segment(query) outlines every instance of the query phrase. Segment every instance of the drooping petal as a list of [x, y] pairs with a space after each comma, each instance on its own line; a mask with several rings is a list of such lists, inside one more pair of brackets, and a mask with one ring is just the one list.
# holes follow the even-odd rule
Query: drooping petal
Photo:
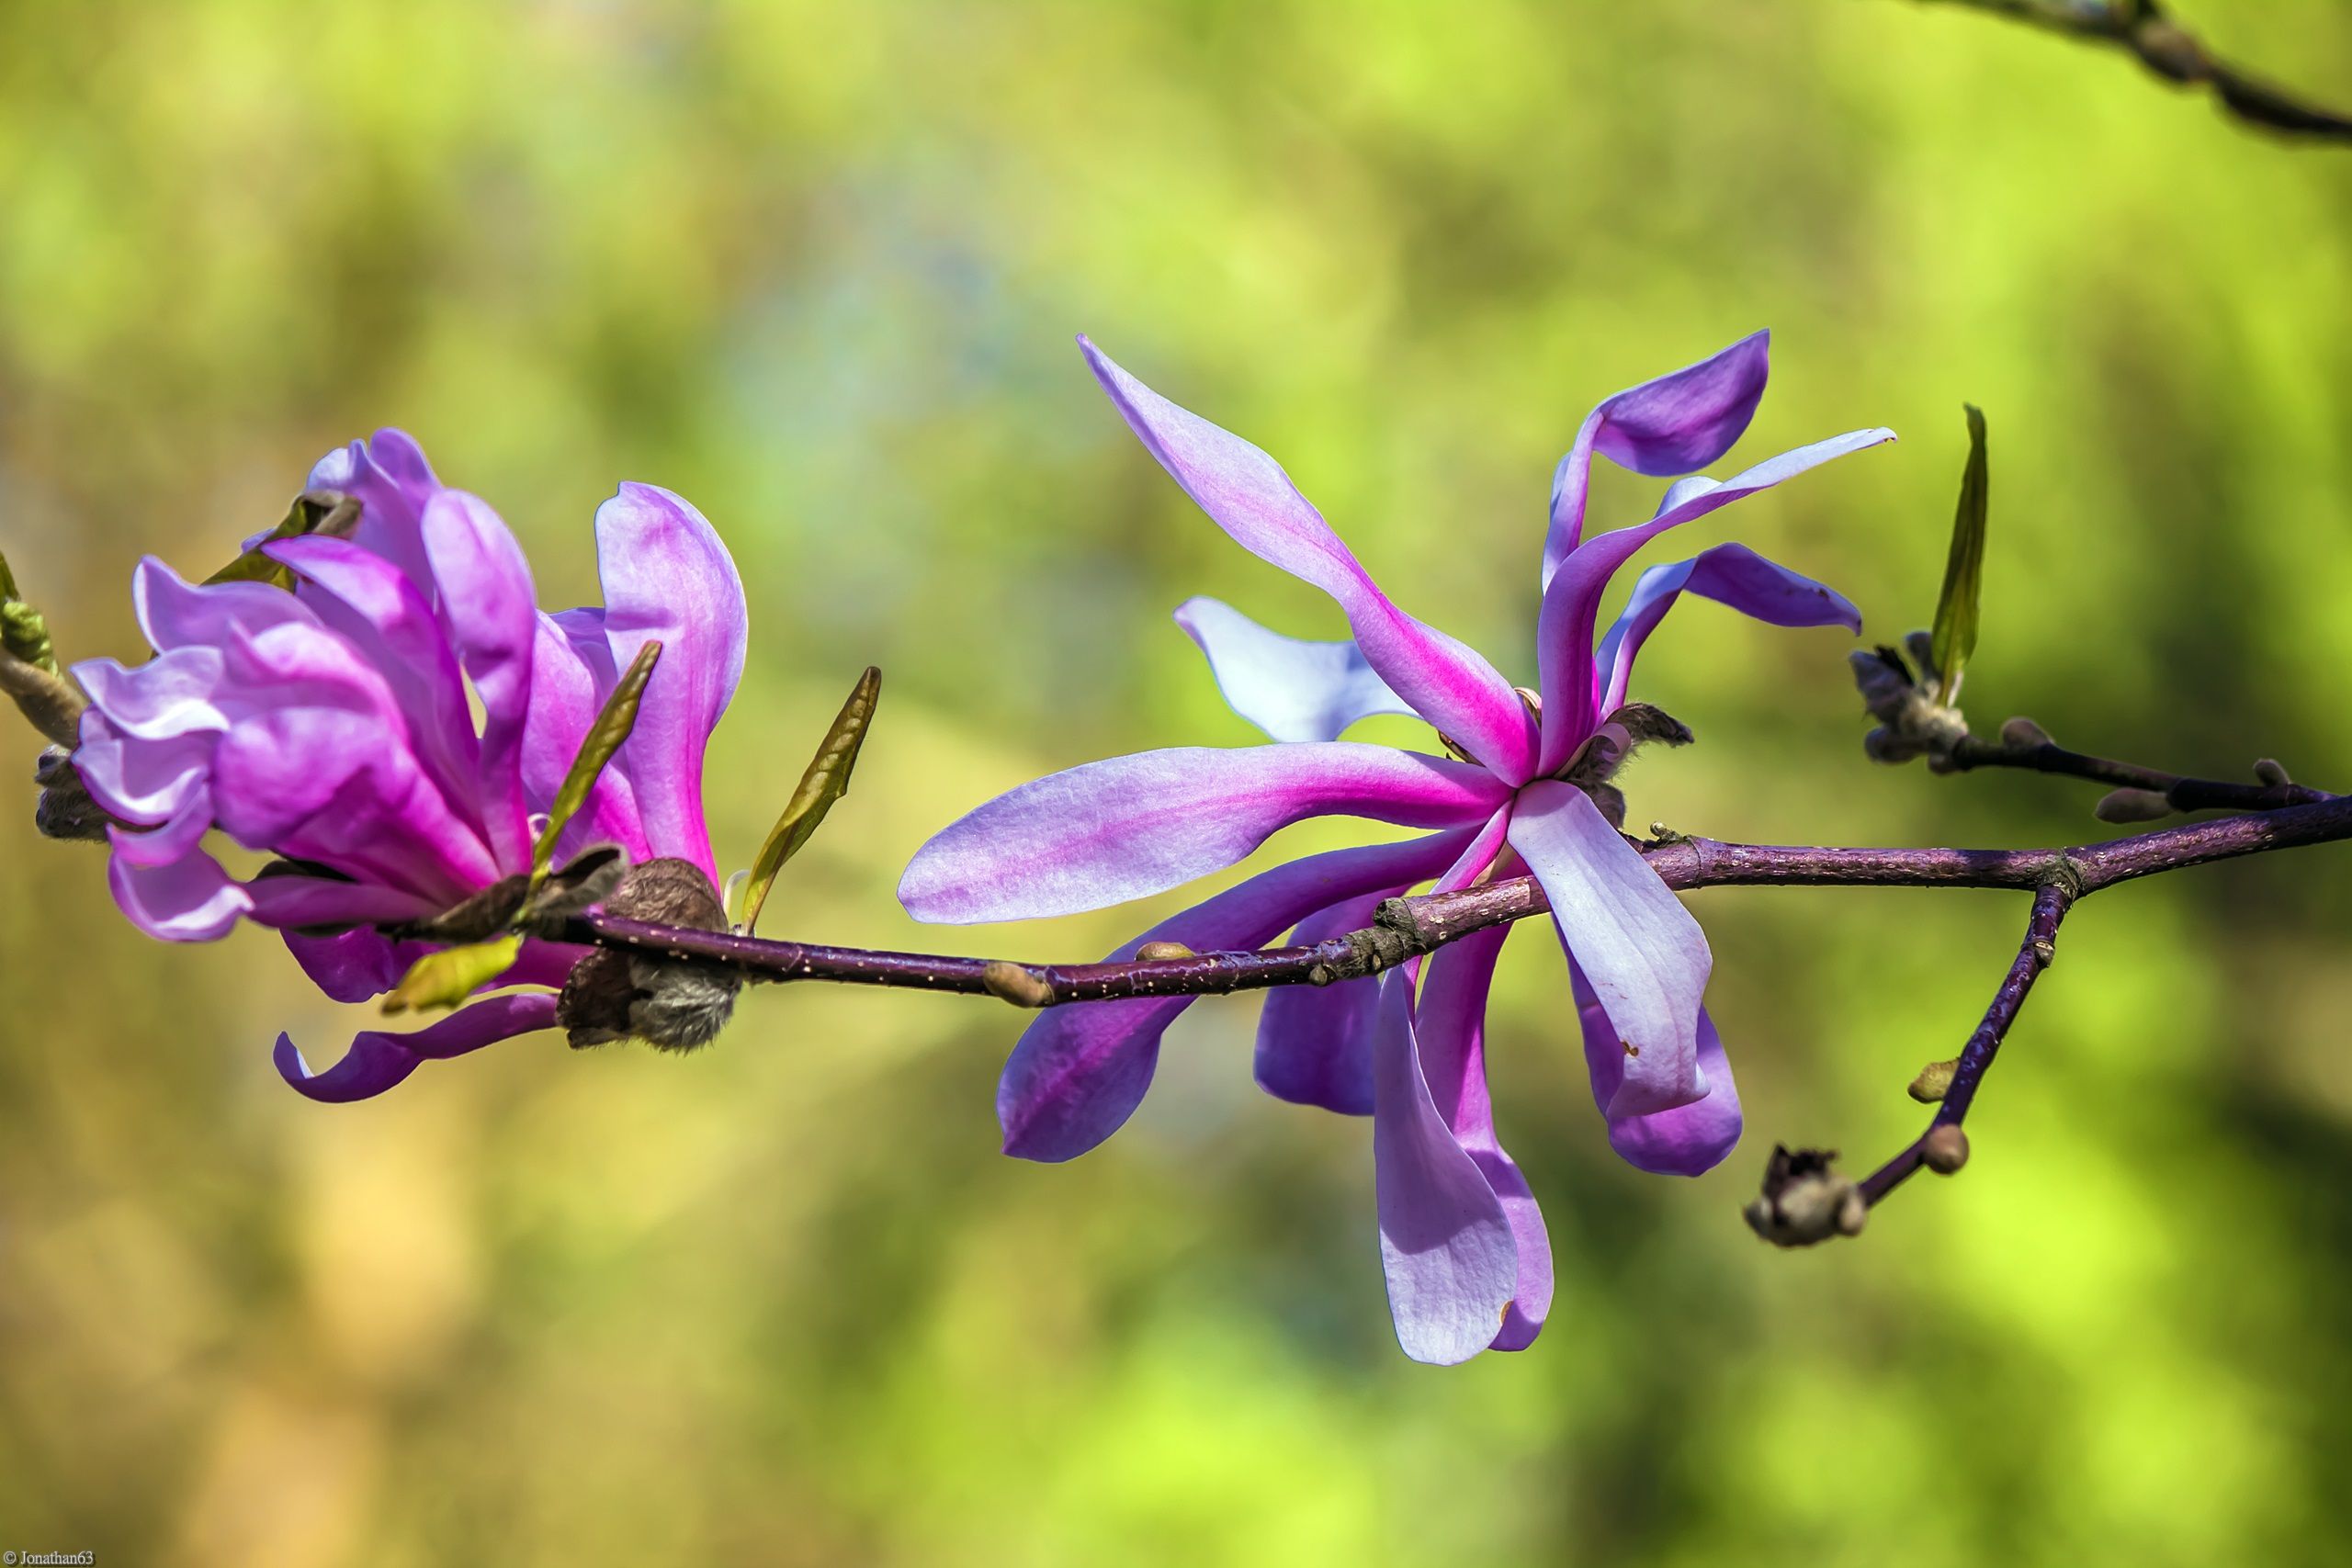
[[427, 504], [421, 525], [440, 599], [441, 616], [449, 642], [484, 707], [475, 795], [484, 831], [500, 870], [510, 873], [529, 868], [531, 842], [522, 784], [522, 749], [537, 628], [533, 584], [524, 553], [504, 523], [483, 501], [463, 491], [443, 490]]
[[1509, 1218], [1485, 1172], [1459, 1142], [1432, 1100], [1415, 1034], [1411, 970], [1399, 968], [1384, 977], [1374, 1029], [1375, 1112], [1374, 1129], [1376, 1198], [1384, 1269], [1398, 1344], [1414, 1359], [1443, 1365], [1464, 1361], [1494, 1342], [1519, 1286], [1519, 1251]]
[[1604, 533], [1584, 541], [1569, 554], [1545, 588], [1537, 628], [1544, 718], [1539, 774], [1557, 772], [1595, 722], [1593, 665], [1594, 635], [1600, 599], [1613, 573], [1643, 546], [1664, 532], [1839, 457], [1894, 439], [1892, 431], [1875, 429], [1854, 432], [1780, 455], [1712, 489], [1689, 488], [1688, 497], [1638, 526]]
[[1353, 641], [1324, 642], [1295, 639], [1268, 630], [1220, 601], [1203, 597], [1186, 602], [1174, 617], [1202, 650], [1229, 706], [1277, 741], [1334, 741], [1357, 720], [1377, 715], [1412, 715], [1413, 711], [1374, 671]]
[[1677, 898], [1583, 792], [1560, 782], [1540, 781], [1521, 793], [1510, 827], [1510, 842], [1544, 886], [1561, 940], [1585, 974], [1616, 1027], [1615, 1044], [1624, 1057], [1623, 1076], [1607, 1109], [1612, 1117], [1670, 1110], [1703, 1099], [1709, 1087], [1698, 1058], [1698, 1015], [1712, 961], [1703, 933]]
[[1526, 1178], [1497, 1136], [1484, 1060], [1485, 1019], [1495, 964], [1512, 927], [1504, 924], [1471, 934], [1439, 950], [1430, 958], [1416, 1018], [1422, 1070], [1436, 1109], [1485, 1178], [1500, 1204], [1513, 1235], [1517, 1262], [1516, 1286], [1510, 1306], [1490, 1344], [1498, 1350], [1526, 1349], [1539, 1335], [1548, 1314], [1554, 1289], [1553, 1261], [1545, 1224]]
[[250, 906], [243, 890], [209, 854], [197, 848], [174, 859], [146, 864], [122, 852], [124, 841], [134, 841], [141, 836], [108, 829], [117, 848], [108, 863], [108, 886], [118, 906], [136, 928], [153, 938], [175, 942], [209, 942], [223, 937]]
[[748, 621], [740, 575], [719, 536], [691, 504], [665, 489], [628, 482], [597, 510], [596, 528], [607, 634], [616, 669], [627, 669], [647, 640], [661, 640], [664, 649], [642, 699], [637, 725], [619, 756], [653, 853], [688, 859], [718, 880], [703, 813], [702, 779], [706, 744], [741, 679], [747, 647]]
[[[997, 1099], [1006, 1154], [1048, 1162], [1069, 1159], [1091, 1149], [1123, 1125], [1145, 1094], [1154, 1073], [1161, 1034], [1198, 998], [1176, 996], [1069, 1005], [1047, 1010], [1025, 1031], [1004, 1067]], [[1123, 963], [1147, 942], [1179, 942], [1199, 953], [1261, 948], [1312, 911], [1361, 896], [1370, 889], [1405, 887], [1428, 880], [1453, 863], [1476, 835], [1466, 828], [1398, 843], [1329, 852], [1271, 869], [1163, 921], [1110, 954], [1107, 961]]]
[[[1608, 1117], [1609, 1139], [1615, 1151], [1635, 1168], [1655, 1174], [1697, 1176], [1714, 1167], [1733, 1149], [1741, 1134], [1743, 1118], [1730, 1066], [1719, 1034], [1703, 1007], [1698, 1021], [1698, 1060], [1709, 1089], [1705, 1097], [1688, 1105], [1647, 1114]], [[1623, 1079], [1625, 1061], [1619, 1034], [1586, 976], [1571, 957], [1569, 966], [1593, 1093], [1605, 1116]]]
[[557, 997], [549, 992], [497, 996], [474, 1002], [421, 1031], [404, 1034], [373, 1031], [359, 1032], [342, 1059], [323, 1072], [312, 1074], [288, 1035], [281, 1033], [274, 1052], [274, 1064], [286, 1082], [308, 1098], [323, 1102], [345, 1102], [369, 1098], [400, 1084], [424, 1061], [449, 1058], [519, 1034], [554, 1026]]
[[361, 652], [384, 678], [403, 712], [417, 754], [447, 799], [470, 804], [481, 788], [481, 751], [457, 654], [426, 597], [398, 566], [348, 540], [313, 536], [274, 542], [265, 552], [297, 573], [302, 596], [327, 626]]
[[1634, 472], [1656, 476], [1687, 473], [1714, 462], [1745, 433], [1763, 392], [1769, 370], [1769, 332], [1758, 332], [1698, 363], [1608, 398], [1589, 414], [1555, 475], [1543, 573], [1546, 587], [1582, 534], [1591, 455], [1596, 451]]
[[290, 930], [282, 933], [286, 946], [309, 978], [332, 1000], [347, 1004], [366, 1001], [393, 989], [421, 953], [428, 950], [424, 943], [396, 943], [374, 929], [362, 927], [326, 936], [308, 936]]
[[301, 928], [345, 925], [395, 925], [430, 918], [445, 905], [401, 888], [301, 874], [265, 874], [244, 885], [253, 906], [250, 916], [256, 923], [276, 928]]
[[1281, 827], [1317, 815], [1353, 815], [1408, 827], [1447, 827], [1490, 815], [1510, 792], [1485, 769], [1389, 748], [1346, 742], [1300, 743], [1227, 750], [1182, 747], [1098, 761], [1035, 781], [989, 802], [937, 834], [916, 853], [899, 887], [900, 901], [919, 920], [957, 924], [1041, 918], [1094, 909], [1159, 892], [1240, 861]]
[[1742, 545], [1730, 543], [1713, 547], [1687, 560], [1653, 567], [1643, 573], [1625, 609], [1602, 639], [1596, 659], [1596, 713], [1606, 716], [1624, 702], [1633, 664], [1644, 642], [1684, 592], [1717, 601], [1754, 619], [1784, 627], [1843, 625], [1859, 634], [1861, 624], [1859, 611], [1842, 595], [1824, 584], [1782, 567]]
[[1415, 711], [1513, 785], [1528, 778], [1535, 744], [1532, 723], [1509, 682], [1474, 650], [1399, 610], [1377, 587], [1350, 551], [1267, 453], [1155, 394], [1081, 337], [1080, 342], [1094, 372], [1122, 416], [1160, 464], [1215, 522], [1250, 552], [1331, 594], [1347, 615], [1357, 645], [1372, 669]]
[[[552, 802], [616, 680], [602, 610], [593, 607], [539, 615], [523, 751], [524, 787], [530, 801]], [[560, 839], [553, 856], [558, 864], [592, 842], [617, 842], [637, 863], [655, 857], [646, 840], [624, 763], [617, 759], [597, 775], [587, 800]]]

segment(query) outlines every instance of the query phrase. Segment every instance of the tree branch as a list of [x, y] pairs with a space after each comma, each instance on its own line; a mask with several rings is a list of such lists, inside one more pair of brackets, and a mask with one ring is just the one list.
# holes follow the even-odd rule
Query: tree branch
[[2210, 85], [2224, 110], [2245, 122], [2278, 134], [2331, 141], [2352, 141], [2352, 118], [2301, 99], [2212, 55], [2198, 38], [2165, 14], [2156, 0], [1939, 0], [2128, 52], [2156, 76], [2177, 85]]
[[[2254, 784], [2186, 777], [2137, 764], [2072, 751], [2041, 736], [2039, 739], [2011, 740], [2006, 726], [2003, 739], [1992, 742], [1972, 735], [1961, 738], [1943, 756], [1952, 772], [2004, 767], [2072, 776], [2161, 795], [2170, 808], [2180, 813], [2204, 810], [2267, 811], [2292, 806], [2314, 804], [2333, 798], [2327, 792], [2287, 782]], [[2029, 733], [2039, 734], [2039, 727], [2025, 726]]]

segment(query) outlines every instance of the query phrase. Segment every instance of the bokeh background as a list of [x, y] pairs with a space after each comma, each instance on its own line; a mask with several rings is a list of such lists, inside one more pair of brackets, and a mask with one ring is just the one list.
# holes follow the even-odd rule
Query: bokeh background
[[[514, 523], [551, 604], [594, 598], [591, 511], [624, 478], [680, 489], [726, 532], [753, 604], [752, 664], [714, 749], [720, 858], [743, 863], [858, 669], [888, 674], [858, 783], [770, 908], [776, 935], [1090, 958], [1182, 900], [1027, 929], [926, 933], [896, 908], [895, 874], [929, 830], [1013, 782], [1146, 745], [1249, 743], [1168, 612], [1207, 592], [1297, 635], [1338, 636], [1339, 615], [1195, 515], [1106, 408], [1069, 343], [1083, 329], [1159, 388], [1273, 450], [1406, 604], [1526, 676], [1550, 468], [1595, 399], [1770, 324], [1778, 370], [1742, 458], [1874, 423], [1905, 437], [1707, 522], [1846, 589], [1883, 636], [1925, 621], [1939, 574], [1969, 399], [1991, 415], [1994, 511], [1975, 716], [2026, 712], [2086, 748], [2229, 775], [2272, 753], [2317, 782], [2351, 779], [2352, 153], [2264, 141], [2111, 56], [1948, 7], [1897, 3], [535, 5], [86, 2], [0, 6], [0, 542], [71, 656], [139, 651], [123, 590], [141, 551], [202, 571], [279, 512], [318, 452], [395, 423]], [[1966, 1176], [1913, 1187], [1854, 1246], [1772, 1253], [1736, 1217], [1776, 1137], [1877, 1159], [1920, 1122], [1902, 1086], [1970, 1029], [2020, 929], [2022, 903], [1996, 893], [1720, 890], [1699, 894], [1749, 1138], [1704, 1179], [1644, 1179], [1610, 1157], [1589, 1099], [1555, 947], [1523, 938], [1506, 953], [1492, 1044], [1502, 1123], [1550, 1217], [1561, 1298], [1537, 1349], [1437, 1371], [1397, 1355], [1380, 1292], [1366, 1125], [1274, 1103], [1249, 1086], [1250, 999], [1194, 1008], [1136, 1122], [1080, 1165], [1044, 1168], [998, 1155], [990, 1088], [1019, 1020], [972, 1001], [803, 988], [752, 995], [720, 1047], [684, 1061], [515, 1041], [353, 1108], [307, 1104], [268, 1066], [281, 1026], [321, 1060], [373, 1015], [323, 1003], [264, 933], [175, 951], [139, 939], [108, 906], [97, 853], [38, 841], [22, 789], [0, 835], [0, 1540], [125, 1563], [1037, 1563], [2340, 1562], [2352, 1442], [2352, 972], [2342, 851], [2236, 863], [2132, 886], [2082, 910], [1982, 1100]], [[1775, 841], [2048, 843], [2097, 834], [2087, 785], [1869, 766], [1838, 631], [1769, 631], [1694, 602], [1650, 646], [1641, 687], [1702, 736], [1631, 775], [1636, 821]], [[2184, 5], [2216, 44], [2324, 95], [2352, 98], [2352, 17], [2328, 0]], [[1599, 515], [1628, 520], [1657, 486], [1609, 472]]]

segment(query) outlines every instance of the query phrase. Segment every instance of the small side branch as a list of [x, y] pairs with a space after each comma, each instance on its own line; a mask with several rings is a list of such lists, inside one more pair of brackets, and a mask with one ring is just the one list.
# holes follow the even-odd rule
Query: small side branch
[[2296, 96], [2214, 56], [2192, 32], [2172, 18], [2155, 0], [1939, 0], [2129, 53], [2155, 76], [2177, 85], [2209, 86], [2224, 110], [2245, 122], [2278, 134], [2327, 141], [2352, 141], [2352, 118]]
[[2037, 889], [2025, 937], [1985, 1015], [1959, 1055], [1937, 1112], [1920, 1136], [1855, 1187], [1866, 1205], [1876, 1206], [1925, 1163], [1948, 1175], [1966, 1160], [1967, 1145], [1962, 1127], [1977, 1091], [2040, 974], [2053, 962], [2059, 926], [2078, 895], [2071, 880], [2055, 877]]
[[2288, 782], [2248, 784], [2186, 777], [2141, 765], [2070, 750], [2046, 739], [2013, 740], [2007, 732], [1999, 741], [1963, 736], [1946, 756], [1951, 771], [2006, 767], [2075, 777], [2157, 795], [2175, 813], [2211, 810], [2257, 812], [2323, 802], [2333, 797], [2327, 792]]

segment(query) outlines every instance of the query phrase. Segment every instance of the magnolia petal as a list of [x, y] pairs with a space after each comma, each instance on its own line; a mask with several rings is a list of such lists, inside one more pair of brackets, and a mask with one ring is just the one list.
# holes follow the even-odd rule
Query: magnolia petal
[[223, 729], [230, 721], [216, 701], [224, 666], [217, 648], [181, 647], [159, 655], [141, 666], [127, 667], [108, 657], [84, 660], [72, 666], [72, 674], [119, 736], [144, 741]]
[[1634, 472], [1657, 476], [1686, 473], [1714, 462], [1745, 433], [1763, 392], [1769, 370], [1769, 332], [1758, 332], [1702, 361], [1608, 398], [1589, 416], [1554, 477], [1543, 577], [1546, 586], [1582, 535], [1591, 454], [1596, 451]]
[[[1050, 1008], [1025, 1031], [1003, 1069], [997, 1100], [1006, 1154], [1040, 1161], [1064, 1161], [1089, 1151], [1125, 1123], [1149, 1088], [1163, 1032], [1198, 998], [1176, 995]], [[1474, 835], [1464, 829], [1396, 843], [1319, 853], [1269, 870], [1161, 922], [1110, 954], [1107, 962], [1125, 962], [1148, 942], [1178, 942], [1200, 953], [1259, 948], [1311, 912], [1377, 889], [1408, 886], [1432, 877], [1453, 863]]]
[[1178, 748], [1106, 760], [1034, 781], [978, 807], [933, 838], [913, 857], [898, 889], [901, 903], [919, 920], [956, 924], [1041, 918], [1095, 909], [1156, 893], [1235, 863], [1282, 827], [1316, 815], [1354, 815], [1408, 827], [1447, 827], [1490, 815], [1510, 792], [1485, 769], [1394, 749], [1347, 742], [1302, 742], [1231, 750]]
[[389, 886], [300, 874], [259, 875], [244, 886], [253, 907], [249, 916], [258, 924], [278, 928], [325, 927], [342, 925], [395, 925], [428, 919], [439, 911], [441, 906], [413, 893]]
[[[539, 615], [532, 688], [525, 731], [522, 765], [526, 795], [536, 803], [554, 800], [616, 680], [601, 609], [591, 607]], [[597, 775], [585, 803], [559, 839], [553, 858], [559, 864], [590, 843], [616, 842], [639, 863], [655, 857], [646, 840], [623, 757], [617, 756]]]
[[347, 540], [312, 536], [272, 542], [264, 552], [294, 571], [301, 581], [298, 591], [328, 627], [358, 649], [385, 680], [404, 715], [419, 756], [447, 799], [472, 804], [480, 789], [481, 750], [458, 657], [427, 597], [395, 564]]
[[[1702, 1007], [1698, 1021], [1698, 1060], [1709, 1090], [1703, 1098], [1688, 1105], [1647, 1114], [1607, 1117], [1610, 1142], [1618, 1154], [1635, 1168], [1653, 1174], [1697, 1176], [1712, 1168], [1728, 1155], [1742, 1134], [1743, 1117], [1727, 1055], [1711, 1017]], [[1569, 966], [1593, 1094], [1605, 1117], [1623, 1078], [1624, 1060], [1619, 1035], [1586, 976], [1572, 958]]]
[[347, 1004], [362, 1002], [381, 995], [396, 986], [428, 946], [423, 943], [396, 943], [377, 931], [363, 927], [327, 936], [306, 936], [291, 930], [282, 933], [286, 946], [306, 975], [330, 999]]
[[73, 766], [97, 804], [118, 820], [138, 824], [160, 824], [173, 819], [206, 787], [218, 736], [205, 731], [191, 731], [162, 740], [141, 740], [118, 733], [101, 708], [92, 705], [83, 713]]
[[1841, 625], [1859, 634], [1861, 626], [1860, 614], [1843, 595], [1817, 581], [1772, 562], [1742, 544], [1719, 545], [1683, 561], [1653, 567], [1643, 573], [1625, 609], [1602, 639], [1596, 659], [1596, 714], [1608, 715], [1624, 703], [1634, 660], [1647, 637], [1684, 592], [1712, 599], [1758, 621], [1789, 627]]
[[420, 526], [424, 511], [441, 487], [421, 448], [402, 431], [387, 427], [325, 456], [311, 469], [308, 487], [348, 493], [360, 502], [361, 513], [351, 540], [359, 547], [395, 564], [421, 592], [430, 596], [435, 581]]
[[1352, 641], [1323, 642], [1296, 639], [1268, 630], [1222, 602], [1204, 597], [1189, 600], [1173, 617], [1205, 654], [1220, 690], [1234, 711], [1277, 741], [1332, 741], [1359, 719], [1377, 715], [1412, 716], [1413, 710], [1383, 682]]
[[209, 854], [198, 849], [168, 863], [143, 865], [119, 853], [119, 840], [136, 837], [110, 829], [110, 837], [117, 837], [118, 852], [108, 859], [108, 887], [123, 914], [143, 933], [160, 940], [175, 942], [209, 942], [224, 936], [249, 906], [243, 890]]
[[479, 751], [476, 799], [489, 846], [502, 872], [512, 873], [529, 869], [531, 840], [522, 784], [522, 747], [537, 632], [536, 601], [527, 562], [507, 525], [486, 502], [464, 491], [444, 490], [424, 509], [422, 530], [449, 642], [481, 699], [484, 712]]
[[425, 1061], [453, 1057], [517, 1035], [555, 1025], [557, 997], [548, 992], [492, 997], [467, 1006], [426, 1029], [405, 1034], [371, 1031], [357, 1034], [343, 1058], [323, 1072], [313, 1074], [288, 1035], [281, 1033], [273, 1055], [275, 1066], [288, 1084], [310, 1099], [324, 1102], [346, 1102], [372, 1097], [398, 1085]]
[[1409, 1358], [1450, 1365], [1466, 1360], [1493, 1343], [1519, 1287], [1519, 1248], [1509, 1219], [1486, 1174], [1459, 1142], [1432, 1100], [1416, 1036], [1410, 971], [1399, 969], [1385, 976], [1375, 1020], [1374, 1047], [1375, 1101], [1374, 1130], [1376, 1196], [1383, 1266], [1397, 1339]]
[[740, 682], [745, 659], [749, 624], [740, 576], [723, 541], [701, 513], [681, 497], [655, 486], [628, 482], [597, 510], [596, 530], [607, 636], [615, 670], [627, 670], [647, 640], [660, 640], [664, 649], [644, 694], [635, 728], [620, 754], [652, 853], [688, 859], [718, 881], [703, 811], [702, 779], [706, 744]]
[[[1381, 985], [1375, 975], [1321, 987], [1289, 986], [1272, 988], [1261, 1010], [1255, 1044], [1254, 1073], [1261, 1089], [1279, 1099], [1353, 1116], [1373, 1112], [1372, 1027]], [[1369, 927], [1379, 902], [1406, 891], [1402, 886], [1379, 888], [1368, 895], [1326, 908], [1302, 921], [1289, 938], [1293, 945], [1311, 945]]]
[[1890, 430], [1873, 429], [1849, 433], [1777, 456], [1720, 485], [1697, 491], [1641, 525], [1599, 535], [1576, 547], [1551, 579], [1544, 591], [1538, 624], [1538, 648], [1544, 717], [1539, 773], [1556, 773], [1595, 724], [1593, 662], [1594, 636], [1600, 598], [1615, 571], [1643, 546], [1664, 532], [1838, 457], [1895, 438]]
[[1095, 374], [1122, 416], [1160, 464], [1217, 525], [1250, 552], [1331, 594], [1346, 613], [1362, 655], [1402, 700], [1510, 784], [1524, 782], [1534, 750], [1532, 722], [1510, 683], [1476, 652], [1396, 608], [1276, 463], [1261, 449], [1155, 394], [1081, 337], [1080, 343]]
[[1555, 781], [1541, 781], [1520, 793], [1509, 840], [1542, 884], [1551, 902], [1554, 922], [1568, 953], [1579, 964], [1616, 1028], [1614, 1043], [1624, 1057], [1623, 1077], [1607, 1108], [1612, 1117], [1666, 1111], [1703, 1099], [1709, 1089], [1697, 1055], [1698, 1014], [1713, 961], [1702, 931], [1674, 895], [1582, 791]]
[[147, 556], [133, 571], [132, 594], [134, 615], [150, 645], [162, 654], [184, 648], [219, 649], [230, 641], [232, 629], [254, 635], [288, 622], [316, 625], [316, 616], [296, 597], [273, 585], [256, 581], [236, 581], [209, 585], [187, 583], [160, 559]]
[[1554, 1267], [1546, 1225], [1522, 1170], [1498, 1141], [1484, 1061], [1485, 1017], [1496, 963], [1512, 927], [1501, 924], [1449, 944], [1429, 958], [1416, 1021], [1422, 1070], [1436, 1109], [1481, 1172], [1500, 1204], [1513, 1235], [1517, 1267], [1514, 1296], [1490, 1348], [1516, 1351], [1530, 1347], [1544, 1326], [1554, 1291]]

